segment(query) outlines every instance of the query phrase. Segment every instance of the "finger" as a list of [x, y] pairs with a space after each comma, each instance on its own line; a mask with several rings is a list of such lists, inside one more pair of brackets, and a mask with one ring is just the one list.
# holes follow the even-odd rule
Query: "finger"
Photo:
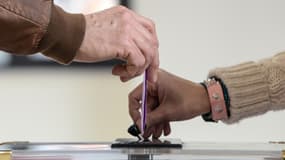
[[155, 82], [157, 81], [159, 66], [159, 60], [158, 49], [156, 49], [156, 53], [155, 53], [152, 61], [150, 65], [148, 71], [148, 76], [149, 74], [148, 79], [150, 82]]
[[139, 36], [133, 37], [133, 39], [136, 45], [137, 45], [141, 52], [145, 57], [145, 69], [150, 65], [153, 60], [153, 59], [155, 56], [157, 48], [154, 43], [156, 43], [153, 41], [155, 41], [152, 35], [142, 26], [138, 24], [136, 28], [136, 32], [138, 32]]
[[134, 121], [141, 133], [142, 133], [141, 126], [141, 116], [139, 116], [139, 118]]
[[159, 105], [156, 109], [149, 113], [148, 112], [147, 119], [147, 127], [152, 127], [158, 124], [162, 123], [167, 122], [168, 119], [167, 118], [165, 109], [167, 109], [167, 107], [160, 106]]
[[[148, 103], [147, 107], [148, 105], [147, 110], [148, 114], [152, 112], [152, 108], [157, 108], [153, 106], [156, 106], [158, 103], [156, 98], [152, 98], [151, 96], [148, 96], [148, 100], [147, 103]], [[144, 131], [143, 137], [146, 138], [150, 137], [155, 131], [155, 126], [153, 127], [148, 127], [146, 123], [146, 127]], [[137, 113], [139, 118], [137, 120], [136, 118], [136, 123], [139, 127], [140, 131], [141, 129], [141, 113], [139, 112]], [[141, 86], [140, 90], [142, 88], [142, 84]], [[141, 106], [141, 104], [138, 105]], [[142, 93], [141, 91], [140, 93]]]
[[144, 132], [143, 137], [146, 139], [150, 137], [152, 135], [153, 135], [155, 129], [156, 128], [152, 127], [148, 129]]
[[127, 78], [129, 77], [133, 77], [137, 75], [138, 75], [137, 70], [138, 70], [137, 67], [133, 66], [135, 65], [129, 66], [127, 65], [129, 64], [117, 64], [113, 67], [112, 72], [112, 74], [118, 76]]
[[153, 82], [156, 82], [157, 78], [157, 71], [159, 67], [159, 53], [158, 51], [159, 43], [157, 35], [156, 30], [155, 24], [150, 20], [140, 15], [136, 14], [134, 17], [144, 26], [152, 33], [152, 36], [154, 36], [156, 49], [157, 52], [156, 53], [149, 69], [149, 80]]
[[120, 80], [123, 82], [126, 82], [134, 77], [138, 76], [138, 73], [137, 73], [132, 76], [131, 77], [128, 71], [127, 72], [126, 64], [117, 64], [113, 67], [112, 72], [112, 74], [118, 76], [120, 76]]
[[[152, 82], [156, 82], [157, 78], [157, 72], [159, 65], [159, 53], [158, 48], [156, 45], [156, 41], [154, 36], [150, 34], [149, 33], [146, 29], [139, 25], [137, 25], [138, 27], [136, 28], [139, 33], [140, 31], [141, 36], [139, 39], [135, 39], [136, 44], [140, 45], [139, 46], [139, 48], [144, 55], [146, 60], [144, 69], [149, 68], [148, 71], [149, 75], [148, 80]], [[137, 42], [140, 40], [142, 40], [142, 42]]]
[[141, 118], [139, 118], [138, 120], [137, 118], [136, 124], [141, 132], [143, 137], [146, 139], [150, 137], [154, 132], [154, 129], [156, 128], [152, 127], [149, 127], [145, 129], [143, 133], [142, 134], [141, 125]]
[[147, 112], [148, 114], [152, 112], [155, 108], [157, 108], [159, 102], [158, 101], [158, 97], [155, 97], [151, 96], [148, 92], [147, 103]]
[[[136, 26], [134, 30], [134, 32], [138, 32], [132, 34], [136, 34], [140, 35], [137, 37], [133, 37], [135, 41], [135, 42], [138, 46], [139, 50], [140, 48], [142, 52], [143, 53], [145, 54], [150, 52], [150, 51], [154, 52], [154, 48], [155, 49], [158, 47], [154, 44], [156, 43], [155, 37], [144, 27], [138, 23], [136, 22], [135, 21], [133, 25]], [[152, 54], [147, 58], [152, 58], [153, 56], [153, 54]]]
[[138, 76], [139, 74], [140, 73], [136, 73], [136, 74], [132, 76], [131, 77], [127, 71], [126, 66], [126, 64], [117, 64], [113, 67], [112, 72], [112, 74], [116, 76], [120, 76], [120, 80], [123, 82], [126, 82], [134, 77]]
[[126, 50], [127, 53], [125, 55], [127, 56], [123, 57], [117, 57], [127, 61], [127, 63], [123, 65], [117, 65], [113, 68], [112, 73], [113, 75], [117, 75], [121, 77], [132, 78], [138, 75], [138, 73], [140, 74], [143, 72], [145, 63], [145, 57], [140, 50], [140, 48], [139, 50], [134, 42], [132, 42], [132, 43]]
[[139, 76], [141, 74], [139, 73], [135, 74], [135, 75], [131, 77], [129, 76], [124, 76], [126, 77], [122, 76], [121, 75], [120, 79], [123, 83], [124, 82], [130, 81], [129, 80], [134, 78], [135, 77]]
[[[143, 35], [141, 33], [137, 32], [132, 35], [136, 38], [134, 38], [132, 44], [134, 47], [136, 51], [136, 52], [131, 53], [127, 59], [127, 63], [126, 68], [128, 72], [133, 71], [134, 71], [134, 74], [129, 76], [125, 76], [123, 77], [133, 78], [137, 76], [142, 74], [146, 68], [146, 63], [148, 66], [150, 59], [149, 61], [149, 56], [145, 56], [144, 50], [142, 50], [142, 46], [145, 46], [145, 48], [147, 47], [145, 43], [144, 44], [145, 39]], [[141, 42], [138, 46], [137, 42]]]
[[130, 77], [120, 77], [120, 79], [122, 82], [126, 82], [130, 80], [132, 78]]
[[113, 67], [112, 72], [112, 74], [117, 76], [121, 75], [122, 76], [127, 76], [128, 74], [126, 71], [125, 65], [127, 64], [117, 64]]
[[153, 137], [152, 140], [152, 142], [157, 143], [161, 143], [163, 142], [159, 139]]
[[[125, 82], [137, 76], [142, 74], [147, 67], [151, 67], [150, 68], [149, 74], [150, 73], [149, 79], [152, 83], [156, 81], [156, 72], [158, 68], [159, 63], [158, 60], [158, 50], [156, 46], [154, 45], [155, 41], [153, 37], [142, 25], [138, 24], [134, 25], [136, 26], [135, 30], [133, 30], [133, 44], [137, 46], [133, 47], [137, 50], [136, 53], [141, 53], [144, 57], [144, 63], [139, 63], [141, 64], [136, 65], [137, 62], [132, 62], [136, 59], [131, 59], [131, 56], [128, 60], [128, 64], [126, 65], [118, 65], [114, 67], [112, 71], [114, 75], [118, 75], [121, 77], [121, 81]], [[133, 64], [135, 65], [130, 65]]]
[[164, 125], [164, 136], [167, 136], [171, 133], [171, 129], [169, 121], [168, 123], [167, 121]]
[[160, 124], [156, 125], [153, 135], [154, 138], [159, 138], [162, 134], [164, 126], [164, 124]]
[[129, 113], [134, 122], [137, 122], [140, 118], [141, 117], [140, 114], [139, 110], [141, 106], [142, 105], [138, 102], [141, 100], [142, 94], [142, 84], [141, 84], [135, 88], [129, 95], [128, 97], [129, 101]]
[[144, 27], [146, 27], [149, 32], [152, 33], [156, 40], [156, 45], [158, 48], [159, 44], [157, 36], [156, 29], [154, 22], [149, 19], [145, 17], [135, 13], [135, 12], [132, 11], [131, 13], [134, 15], [135, 19], [139, 21]]
[[156, 43], [157, 39], [156, 41], [156, 37], [153, 33], [149, 32], [149, 30], [144, 26], [137, 21], [135, 21], [134, 24], [136, 26], [135, 29], [138, 33], [139, 32], [148, 43], [151, 43], [151, 46], [158, 48], [157, 47]]

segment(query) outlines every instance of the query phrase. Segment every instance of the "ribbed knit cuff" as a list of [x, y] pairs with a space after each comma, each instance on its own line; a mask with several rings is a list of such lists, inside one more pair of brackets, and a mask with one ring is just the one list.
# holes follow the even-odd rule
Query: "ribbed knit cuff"
[[230, 111], [231, 115], [228, 120], [223, 120], [223, 122], [230, 124], [238, 121], [245, 118], [262, 114], [268, 111], [270, 103], [269, 96], [267, 78], [265, 72], [260, 64], [253, 62], [249, 62], [238, 65], [230, 67], [222, 68], [218, 68], [213, 70], [209, 72], [209, 77], [214, 76], [218, 77], [223, 81], [227, 88], [229, 93], [230, 99]]

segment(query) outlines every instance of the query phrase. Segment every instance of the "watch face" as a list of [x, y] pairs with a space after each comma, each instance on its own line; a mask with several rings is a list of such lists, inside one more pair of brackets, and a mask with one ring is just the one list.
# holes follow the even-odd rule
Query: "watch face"
[[145, 140], [141, 140], [129, 138], [122, 138], [114, 140], [114, 144], [113, 142], [111, 146], [113, 148], [182, 148], [182, 144], [183, 144], [181, 140], [179, 139], [159, 139]]

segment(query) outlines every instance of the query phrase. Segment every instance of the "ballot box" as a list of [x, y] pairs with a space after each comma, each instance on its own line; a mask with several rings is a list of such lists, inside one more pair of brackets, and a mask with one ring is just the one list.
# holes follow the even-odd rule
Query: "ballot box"
[[182, 148], [169, 148], [165, 147], [161, 148], [157, 147], [140, 147], [118, 148], [111, 148], [111, 142], [81, 143], [41, 143], [19, 142], [9, 142], [0, 144], [0, 160], [192, 160], [255, 160], [285, 160], [284, 156], [285, 144], [277, 142], [263, 143], [216, 143], [184, 142]]

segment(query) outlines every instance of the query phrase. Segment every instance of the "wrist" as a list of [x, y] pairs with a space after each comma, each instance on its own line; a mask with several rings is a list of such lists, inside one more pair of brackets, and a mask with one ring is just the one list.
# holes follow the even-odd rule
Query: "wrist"
[[92, 44], [87, 44], [88, 40], [87, 38], [89, 33], [86, 32], [88, 32], [89, 20], [87, 16], [88, 15], [83, 15], [86, 23], [85, 28], [85, 33], [81, 43], [76, 53], [73, 61], [80, 62], [88, 62], [88, 61], [90, 58], [87, 53], [91, 51], [90, 46]]
[[42, 39], [39, 45], [39, 50], [46, 56], [51, 58], [60, 63], [67, 64], [71, 63], [75, 56], [77, 51], [81, 45], [85, 32], [85, 27], [86, 23], [83, 14], [71, 14], [66, 12], [57, 6], [53, 6], [49, 24], [46, 33]]
[[200, 92], [201, 93], [200, 96], [201, 98], [200, 115], [208, 113], [211, 111], [211, 107], [209, 98], [208, 93], [206, 87], [203, 86], [203, 84], [199, 84]]

